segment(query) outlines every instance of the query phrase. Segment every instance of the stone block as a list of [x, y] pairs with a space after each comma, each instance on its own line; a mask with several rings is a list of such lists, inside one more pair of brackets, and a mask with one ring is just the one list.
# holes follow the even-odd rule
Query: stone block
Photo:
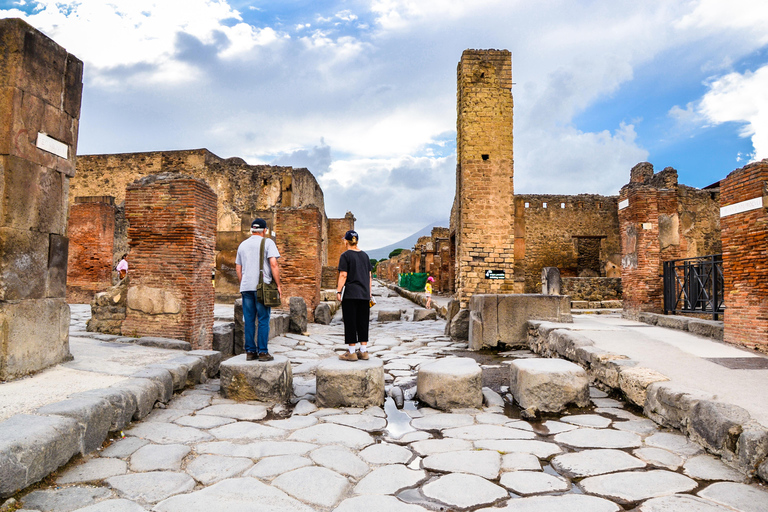
[[243, 319], [242, 298], [234, 300], [234, 321], [235, 325], [233, 333], [233, 354], [238, 355], [244, 353], [244, 333], [243, 329], [244, 323]]
[[307, 332], [307, 306], [303, 297], [290, 297], [289, 301], [290, 319], [289, 332], [301, 334]]
[[542, 289], [541, 293], [544, 295], [561, 295], [562, 281], [559, 269], [556, 267], [543, 267], [541, 275], [541, 281]]
[[643, 312], [639, 312], [637, 320], [650, 325], [656, 325], [660, 315], [653, 313]]
[[437, 312], [432, 309], [414, 308], [413, 321], [437, 320]]
[[219, 373], [220, 365], [223, 359], [222, 354], [214, 350], [195, 350], [189, 352], [187, 356], [194, 356], [200, 358], [205, 366], [205, 375], [209, 378], [215, 378]]
[[132, 378], [113, 387], [123, 390], [132, 395], [137, 405], [136, 410], [133, 416], [133, 420], [140, 420], [147, 416], [152, 410], [156, 402], [162, 398], [162, 387], [151, 379], [141, 378]]
[[68, 178], [55, 170], [44, 167], [15, 156], [0, 156], [0, 178], [4, 183], [3, 214], [0, 218], [0, 226], [46, 233], [66, 234], [68, 207]]
[[177, 314], [181, 313], [181, 298], [171, 290], [163, 288], [157, 288], [145, 286], [129, 286], [127, 294], [127, 308], [151, 315], [166, 314]]
[[647, 389], [653, 382], [661, 382], [670, 380], [667, 377], [657, 371], [646, 368], [626, 368], [621, 370], [618, 377], [620, 388], [630, 402], [641, 407], [645, 404], [647, 395]]
[[220, 370], [220, 378], [221, 392], [224, 397], [240, 401], [253, 400], [268, 402], [287, 402], [291, 397], [293, 385], [291, 365], [287, 357], [275, 355], [273, 361], [264, 362], [258, 361], [247, 361], [244, 353], [221, 363]]
[[723, 340], [724, 324], [722, 321], [707, 320], [692, 318], [688, 322], [688, 331], [697, 335], [722, 341]]
[[215, 325], [213, 331], [213, 350], [220, 352], [223, 359], [228, 359], [234, 355], [234, 332], [235, 322], [230, 323]]
[[[186, 367], [187, 378], [183, 387], [192, 387], [198, 384], [207, 382], [208, 378], [207, 372], [208, 368], [206, 363], [203, 358], [195, 355], [185, 355], [168, 360], [167, 363]], [[206, 352], [213, 352], [211, 351], [203, 351]]]
[[135, 339], [134, 343], [138, 345], [160, 348], [170, 350], [174, 350], [191, 351], [191, 344], [185, 341], [176, 339], [150, 336], [144, 336]]
[[468, 340], [469, 334], [470, 314], [469, 310], [464, 309], [457, 312], [450, 322], [450, 337], [457, 340]]
[[381, 322], [385, 322], [400, 321], [401, 319], [401, 310], [378, 310], [377, 321]]
[[359, 407], [382, 406], [385, 400], [383, 364], [381, 360], [373, 358], [366, 361], [360, 360], [353, 362], [344, 361], [334, 358], [329, 358], [320, 362], [316, 368], [316, 404], [321, 407]]
[[482, 388], [482, 372], [480, 366], [472, 358], [444, 358], [428, 363], [424, 363], [419, 367], [417, 379], [417, 392], [419, 400], [434, 408], [445, 410], [470, 407], [478, 408], [482, 406], [483, 395]]
[[158, 400], [165, 403], [169, 401], [173, 395], [174, 388], [173, 385], [173, 378], [168, 370], [161, 368], [148, 367], [134, 373], [131, 377], [136, 378], [141, 378], [146, 379], [154, 383], [158, 389]]
[[151, 368], [160, 368], [166, 370], [170, 373], [174, 391], [178, 391], [183, 389], [187, 386], [188, 382], [189, 367], [185, 364], [175, 361], [166, 361], [164, 362], [156, 363], [149, 366]]
[[123, 430], [131, 421], [137, 409], [136, 397], [131, 393], [118, 387], [111, 387], [82, 392], [72, 395], [71, 398], [90, 398], [103, 399], [107, 401], [111, 404], [111, 424], [109, 430], [112, 432]]
[[329, 325], [332, 319], [331, 306], [326, 302], [320, 302], [315, 309], [314, 314], [314, 322], [320, 324], [325, 325]]
[[744, 427], [750, 422], [751, 418], [748, 412], [741, 407], [711, 400], [700, 400], [692, 407], [689, 419], [688, 430], [692, 439], [714, 453], [723, 454], [724, 450], [735, 454], [737, 447], [737, 443]]
[[677, 316], [671, 315], [658, 315], [656, 319], [656, 325], [662, 327], [686, 331], [688, 329], [688, 325], [689, 319], [684, 317]]
[[49, 243], [49, 234], [34, 231], [0, 227], [0, 301], [19, 301], [27, 299], [41, 299], [46, 297], [48, 269]]
[[280, 310], [276, 310], [273, 308], [270, 318], [270, 330], [268, 339], [272, 339], [278, 336], [281, 336], [289, 332], [290, 315]]
[[578, 365], [561, 359], [536, 359], [515, 360], [510, 365], [510, 391], [520, 406], [524, 409], [535, 412], [561, 412], [569, 403], [585, 408], [589, 403], [589, 380], [584, 369]]
[[687, 426], [690, 416], [695, 405], [701, 400], [707, 400], [712, 398], [698, 391], [668, 382], [652, 383], [647, 389], [646, 401], [643, 410], [647, 417], [660, 424], [682, 430]]
[[69, 333], [70, 313], [69, 306], [63, 298], [52, 299], [26, 300], [14, 303], [0, 302], [0, 347], [4, 347], [0, 355], [0, 381], [15, 379], [33, 373], [71, 358], [69, 350]]
[[77, 422], [82, 432], [80, 447], [80, 453], [84, 455], [89, 453], [100, 447], [106, 439], [112, 425], [113, 415], [112, 405], [107, 399], [90, 396], [74, 398], [47, 405], [37, 409], [36, 413], [42, 415], [54, 415], [70, 418]]
[[42, 479], [70, 460], [74, 455], [80, 451], [83, 428], [71, 417], [55, 416], [16, 415], [0, 423], [0, 497], [8, 497], [20, 490]]
[[444, 333], [445, 335], [450, 336], [451, 334], [451, 323], [454, 317], [459, 313], [460, 309], [460, 302], [455, 299], [451, 299], [446, 307], [446, 312], [445, 317], [446, 321], [446, 325]]

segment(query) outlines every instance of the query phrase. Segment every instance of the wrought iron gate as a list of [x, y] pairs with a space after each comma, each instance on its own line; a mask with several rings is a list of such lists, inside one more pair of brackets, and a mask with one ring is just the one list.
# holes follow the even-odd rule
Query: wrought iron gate
[[667, 261], [663, 263], [664, 301], [664, 313], [709, 313], [716, 320], [724, 312], [723, 295], [723, 274], [722, 255], [712, 255], [701, 257]]

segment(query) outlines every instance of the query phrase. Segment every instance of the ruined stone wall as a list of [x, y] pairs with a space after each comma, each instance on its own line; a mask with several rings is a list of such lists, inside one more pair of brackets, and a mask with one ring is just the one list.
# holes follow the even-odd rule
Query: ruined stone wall
[[617, 207], [618, 197], [583, 194], [577, 195], [527, 195], [515, 195], [514, 205], [515, 213], [515, 281], [521, 284], [523, 293], [541, 293], [541, 272], [543, 267], [557, 267], [563, 277], [618, 277], [621, 255]]
[[112, 286], [114, 268], [116, 264], [114, 260], [115, 216], [114, 198], [110, 196], [77, 197], [75, 203], [70, 209], [68, 227], [69, 251], [67, 269], [67, 302], [72, 303], [90, 303], [96, 293], [103, 291]]
[[[514, 289], [514, 213], [512, 207], [514, 194], [513, 179], [513, 114], [511, 54], [508, 50], [464, 50], [457, 71], [457, 178], [455, 207], [452, 216], [451, 232], [455, 233], [456, 255], [455, 272], [456, 292], [462, 308], [466, 308], [470, 297], [475, 294], [511, 293]], [[485, 271], [504, 271], [505, 279], [485, 279]]]
[[127, 314], [121, 330], [124, 335], [158, 336], [186, 340], [196, 349], [210, 349], [212, 345], [214, 292], [211, 282], [211, 271], [214, 261], [216, 206], [216, 194], [204, 181], [175, 173], [165, 173], [144, 178], [129, 185], [126, 192], [125, 203], [131, 262], [127, 304]]
[[412, 252], [409, 250], [403, 250], [401, 253], [385, 261], [379, 262], [377, 274], [378, 278], [397, 284], [399, 279], [398, 277], [400, 273], [407, 273], [411, 272], [412, 264]]
[[328, 266], [337, 268], [341, 254], [346, 250], [346, 248], [343, 237], [348, 230], [354, 230], [356, 220], [354, 216], [351, 212], [347, 212], [345, 217], [337, 219], [328, 219], [328, 241], [327, 262], [323, 262]]
[[0, 26], [0, 381], [14, 379], [58, 363], [69, 356], [69, 307], [66, 302], [68, 192], [70, 179], [74, 175], [82, 88], [82, 62], [40, 32], [20, 19], [2, 19]]
[[275, 241], [281, 256], [278, 260], [282, 278], [281, 282], [283, 293], [282, 299], [283, 307], [289, 307], [289, 297], [302, 297], [306, 302], [308, 309], [307, 315], [310, 322], [314, 320], [313, 313], [320, 300], [322, 269], [321, 261], [323, 213], [316, 207], [289, 209], [277, 209], [276, 214], [275, 230], [277, 234]]
[[725, 313], [724, 318], [724, 341], [768, 352], [768, 158], [734, 171], [721, 182], [721, 219], [723, 255]]
[[561, 294], [570, 296], [572, 301], [611, 301], [622, 300], [622, 280], [618, 277], [566, 277], [562, 279]]

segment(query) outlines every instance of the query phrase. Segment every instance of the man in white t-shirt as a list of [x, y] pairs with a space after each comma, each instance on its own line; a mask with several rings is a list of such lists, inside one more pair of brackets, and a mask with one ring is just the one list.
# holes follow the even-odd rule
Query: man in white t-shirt
[[[269, 361], [274, 359], [268, 352], [269, 324], [271, 308], [259, 302], [256, 298], [256, 291], [259, 281], [259, 275], [263, 272], [263, 283], [269, 283], [274, 280], [282, 296], [282, 292], [277, 258], [281, 257], [274, 241], [266, 236], [267, 223], [264, 219], [258, 218], [251, 223], [251, 237], [242, 242], [238, 247], [236, 261], [236, 270], [240, 284], [240, 289], [243, 305], [244, 333], [244, 342], [247, 361]], [[262, 240], [265, 240], [264, 257], [260, 262], [260, 248]], [[256, 336], [256, 319], [258, 319], [258, 333]]]

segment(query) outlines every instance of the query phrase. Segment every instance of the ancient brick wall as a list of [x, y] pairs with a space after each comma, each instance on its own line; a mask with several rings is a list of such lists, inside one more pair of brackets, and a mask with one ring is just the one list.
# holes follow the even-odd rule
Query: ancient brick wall
[[129, 225], [128, 232], [131, 264], [126, 318], [122, 327], [123, 335], [159, 336], [186, 340], [196, 349], [211, 349], [212, 341], [214, 294], [211, 278], [214, 258], [217, 198], [212, 189], [203, 181], [175, 173], [165, 173], [144, 178], [128, 185], [125, 197], [125, 213]]
[[[457, 71], [457, 178], [455, 207], [452, 216], [451, 232], [455, 233], [456, 255], [455, 279], [457, 296], [462, 308], [466, 308], [470, 297], [479, 293], [511, 293], [514, 289], [514, 213], [512, 207], [514, 194], [513, 179], [513, 112], [511, 54], [508, 50], [464, 50]], [[486, 279], [485, 271], [505, 272], [505, 279]]]
[[621, 254], [617, 208], [618, 196], [582, 195], [535, 195], [515, 195], [514, 205], [515, 215], [515, 281], [521, 285], [523, 293], [541, 293], [541, 272], [543, 267], [557, 267], [563, 277], [618, 277]]
[[339, 259], [341, 255], [346, 249], [343, 237], [348, 230], [354, 230], [355, 224], [355, 217], [351, 212], [347, 212], [345, 217], [336, 219], [328, 218], [328, 240], [327, 261], [326, 265], [338, 268]]
[[722, 232], [725, 313], [724, 318], [724, 341], [754, 348], [768, 353], [768, 158], [732, 172], [720, 183], [721, 217], [720, 221]]
[[40, 32], [19, 19], [2, 19], [0, 26], [0, 381], [13, 379], [58, 363], [69, 356], [69, 307], [66, 302], [68, 189], [70, 178], [74, 175], [82, 88], [82, 62]]
[[[564, 277], [562, 280], [561, 294], [570, 296], [572, 301], [599, 301], [622, 300], [622, 282], [621, 278], [597, 277]], [[538, 293], [542, 292], [540, 286]]]
[[275, 242], [281, 255], [278, 261], [280, 266], [283, 294], [282, 299], [283, 307], [288, 308], [289, 297], [303, 297], [308, 307], [308, 320], [313, 322], [313, 313], [320, 300], [321, 279], [322, 275], [321, 250], [323, 215], [322, 211], [315, 207], [305, 207], [307, 208], [277, 209], [276, 214], [275, 230], [276, 234]]
[[90, 303], [96, 293], [103, 291], [112, 286], [113, 272], [115, 266], [114, 255], [115, 222], [116, 210], [113, 197], [109, 196], [77, 197], [74, 205], [70, 208], [68, 226], [69, 250], [67, 270], [67, 302], [72, 303]]

